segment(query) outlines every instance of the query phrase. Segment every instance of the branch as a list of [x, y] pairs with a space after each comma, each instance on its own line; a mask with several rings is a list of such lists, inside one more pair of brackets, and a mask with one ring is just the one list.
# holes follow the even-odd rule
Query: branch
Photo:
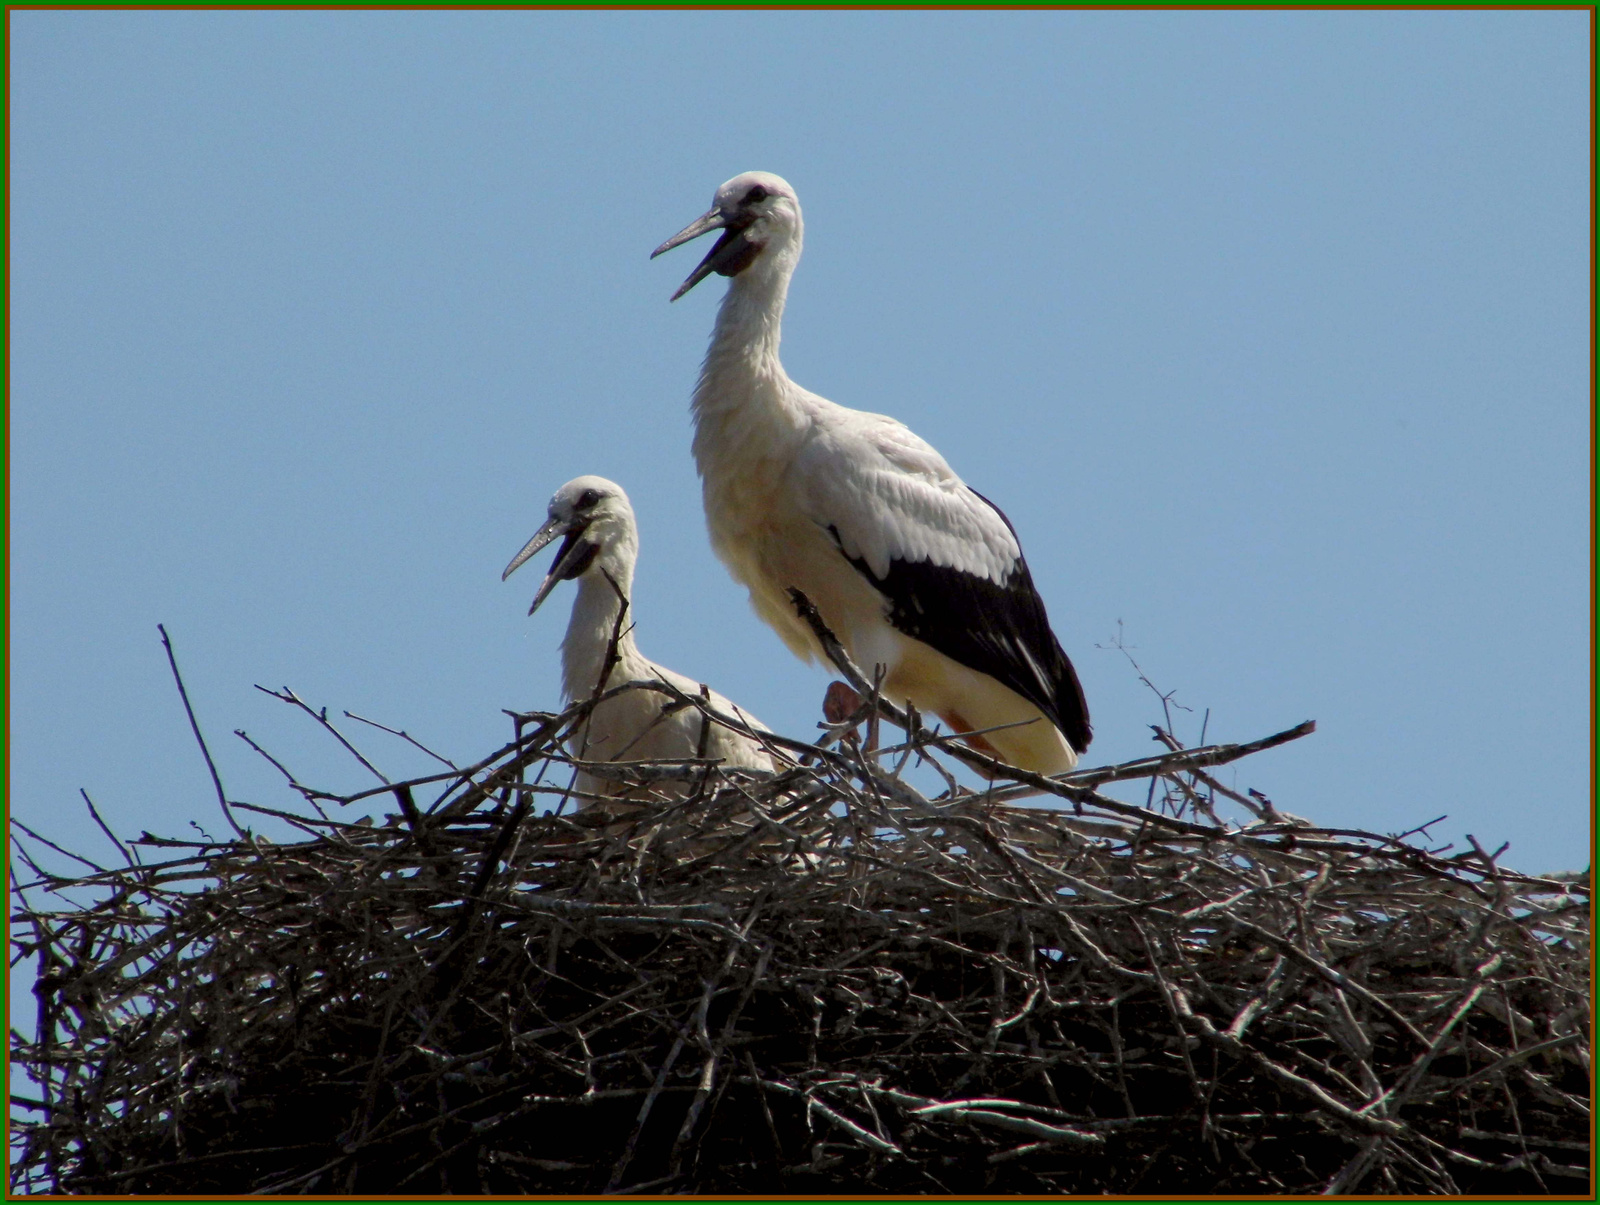
[[229, 804], [217, 769], [201, 732], [175, 659], [174, 650], [163, 624], [158, 624], [158, 630], [169, 661], [174, 678], [194, 735], [200, 747], [212, 779], [220, 805], [225, 817], [241, 840], [249, 840], [248, 834], [235, 818]]

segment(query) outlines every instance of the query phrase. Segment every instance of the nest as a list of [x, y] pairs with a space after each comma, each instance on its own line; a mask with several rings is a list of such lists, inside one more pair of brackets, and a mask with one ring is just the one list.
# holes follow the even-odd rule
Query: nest
[[[572, 774], [561, 740], [591, 704], [518, 718], [517, 739], [474, 765], [342, 797], [294, 783], [304, 806], [269, 810], [303, 839], [137, 840], [120, 867], [45, 872], [31, 834], [14, 845], [37, 877], [15, 890], [14, 956], [38, 958], [36, 1039], [12, 1033], [12, 1057], [34, 1092], [14, 1093], [12, 1190], [33, 1193], [1029, 1193], [1585, 1193], [1589, 1184], [1589, 899], [1585, 880], [1519, 876], [1478, 848], [1450, 857], [1421, 840], [1312, 827], [1223, 788], [1206, 769], [1303, 734], [1310, 725], [1250, 745], [1195, 748], [1055, 781], [999, 772], [987, 790], [960, 787], [949, 761], [979, 759], [911, 725], [906, 743], [868, 753], [848, 730], [824, 746], [770, 737], [794, 766], [775, 777], [736, 773], [708, 763], [588, 765], [627, 787], [693, 781], [690, 795], [642, 806], [539, 814]], [[397, 805], [383, 822], [351, 823], [336, 805]], [[1258, 814], [1243, 826], [1215, 818], [1228, 796]], [[948, 778], [944, 793], [914, 785], [921, 764]], [[1103, 793], [1114, 782], [1135, 784], [1137, 805]]]

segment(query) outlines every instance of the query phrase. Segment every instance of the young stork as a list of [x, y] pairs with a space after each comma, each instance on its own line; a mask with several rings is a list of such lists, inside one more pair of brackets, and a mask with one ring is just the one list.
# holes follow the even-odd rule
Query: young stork
[[[578, 590], [562, 647], [563, 695], [570, 703], [636, 680], [660, 680], [761, 732], [766, 728], [716, 691], [703, 696], [703, 685], [648, 660], [636, 647], [629, 599], [638, 549], [637, 525], [628, 497], [618, 484], [597, 476], [581, 476], [561, 486], [549, 503], [547, 520], [504, 569], [502, 581], [557, 537], [565, 538], [528, 611], [533, 614], [560, 581], [577, 579]], [[761, 743], [712, 721], [698, 708], [648, 688], [626, 691], [599, 704], [568, 741], [572, 755], [586, 761], [673, 760], [700, 757], [721, 758], [724, 766], [771, 771], [777, 767]], [[581, 771], [574, 784], [581, 796], [617, 795], [618, 784]], [[675, 781], [651, 784], [656, 795], [683, 795], [692, 784]], [[641, 799], [651, 792], [633, 788], [624, 797]], [[615, 639], [615, 661], [600, 682]]]
[[1010, 521], [997, 507], [960, 480], [937, 451], [894, 418], [841, 407], [794, 384], [779, 361], [781, 322], [788, 286], [800, 256], [804, 224], [795, 191], [777, 175], [750, 171], [721, 185], [710, 210], [655, 250], [651, 258], [715, 229], [722, 236], [671, 298], [679, 298], [712, 272], [730, 277], [692, 400], [693, 442], [713, 548], [749, 593], [756, 611], [802, 659], [819, 660], [822, 651], [785, 593], [792, 586], [804, 591], [864, 671], [883, 665], [885, 694], [939, 716], [957, 732], [982, 732], [968, 743], [1036, 773], [1057, 774], [1071, 769], [1092, 738], [1087, 706], [1073, 667], [1054, 635]]

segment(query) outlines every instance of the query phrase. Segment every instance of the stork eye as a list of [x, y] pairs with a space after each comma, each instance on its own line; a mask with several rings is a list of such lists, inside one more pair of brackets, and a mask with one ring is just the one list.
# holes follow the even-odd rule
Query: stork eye
[[749, 205], [757, 203], [766, 199], [770, 195], [768, 190], [764, 186], [759, 185], [752, 186], [745, 196], [743, 203]]
[[575, 506], [577, 510], [586, 510], [596, 506], [602, 495], [596, 490], [591, 488], [584, 491], [576, 501]]

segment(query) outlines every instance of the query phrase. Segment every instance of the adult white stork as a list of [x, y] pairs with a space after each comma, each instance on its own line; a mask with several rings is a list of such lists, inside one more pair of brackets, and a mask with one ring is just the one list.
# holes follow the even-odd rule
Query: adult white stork
[[[582, 476], [561, 486], [549, 503], [547, 520], [504, 569], [502, 581], [557, 537], [565, 538], [528, 611], [533, 614], [560, 581], [577, 579], [578, 590], [562, 649], [562, 693], [570, 703], [633, 681], [662, 681], [759, 731], [767, 729], [716, 691], [703, 695], [703, 685], [647, 659], [635, 644], [630, 598], [638, 547], [637, 525], [628, 497], [618, 484], [598, 476]], [[710, 719], [700, 709], [654, 690], [642, 688], [623, 692], [599, 704], [568, 741], [573, 757], [588, 761], [678, 760], [699, 757], [721, 758], [724, 766], [770, 771], [777, 767], [762, 743]], [[582, 771], [574, 782], [581, 796], [619, 795], [618, 785]], [[676, 780], [626, 790], [625, 798], [682, 794], [690, 784]], [[614, 640], [616, 661], [607, 670]]]
[[957, 732], [981, 732], [968, 743], [1037, 773], [1070, 771], [1092, 738], [1087, 706], [1074, 669], [1054, 635], [1011, 524], [1002, 511], [959, 479], [937, 451], [894, 418], [841, 407], [794, 384], [779, 361], [782, 312], [802, 246], [803, 222], [795, 191], [777, 175], [750, 171], [721, 185], [710, 210], [656, 249], [652, 258], [714, 229], [723, 234], [673, 296], [675, 301], [713, 271], [731, 278], [693, 396], [694, 448], [713, 548], [749, 592], [757, 613], [804, 659], [818, 659], [822, 651], [786, 595], [791, 586], [805, 592], [860, 666], [885, 666], [885, 694], [939, 716]]

